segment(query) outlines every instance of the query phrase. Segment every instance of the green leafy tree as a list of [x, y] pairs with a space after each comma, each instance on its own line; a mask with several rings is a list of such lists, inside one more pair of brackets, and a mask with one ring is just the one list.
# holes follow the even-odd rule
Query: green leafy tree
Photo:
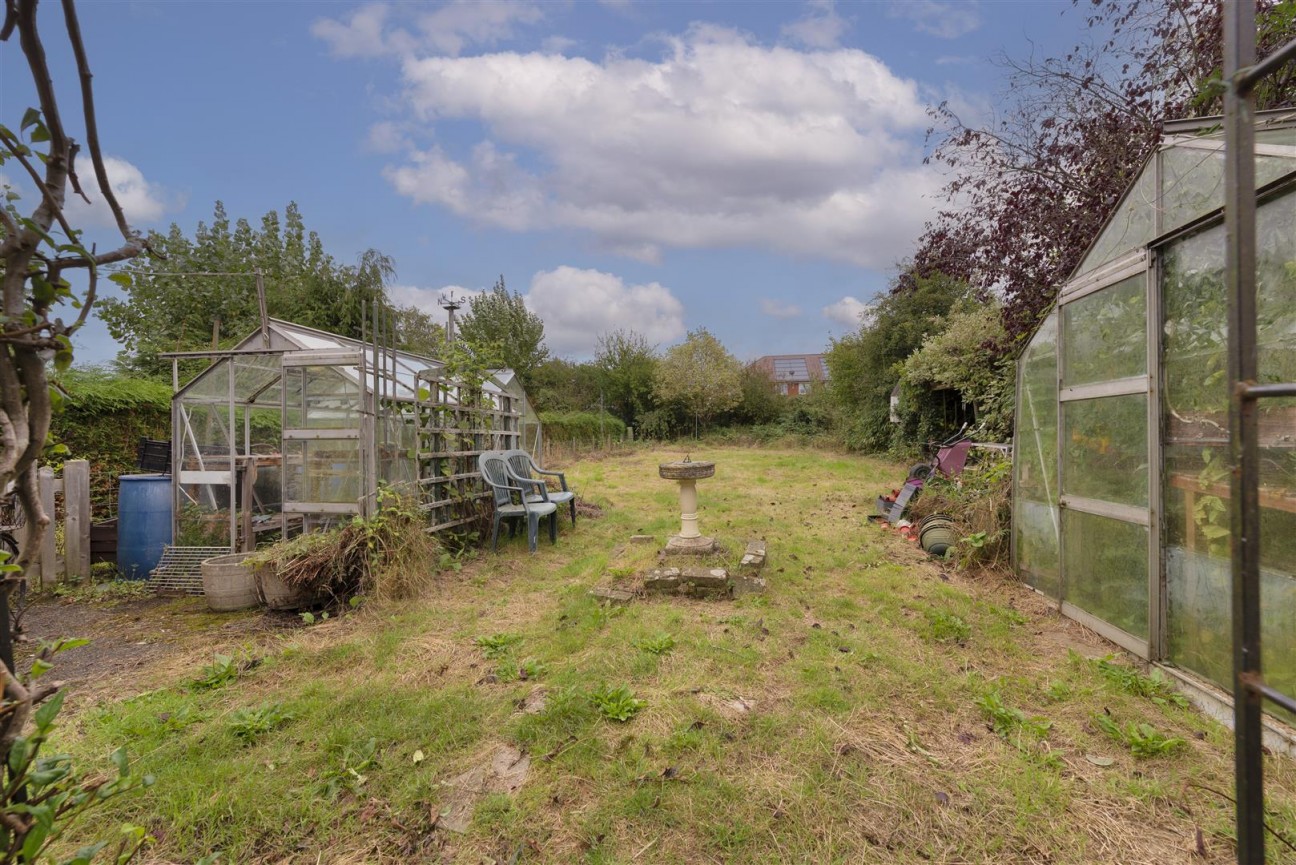
[[598, 375], [598, 381], [606, 406], [628, 425], [633, 425], [638, 415], [653, 408], [653, 384], [658, 361], [657, 353], [642, 335], [630, 330], [618, 330], [599, 336], [594, 362]]
[[945, 317], [958, 301], [972, 297], [966, 282], [941, 275], [919, 276], [905, 271], [897, 280], [902, 287], [881, 299], [872, 317], [855, 332], [833, 342], [825, 358], [830, 372], [829, 387], [835, 403], [846, 418], [846, 443], [864, 451], [880, 451], [894, 448], [905, 450], [939, 432], [931, 429], [900, 429], [900, 440], [889, 421], [890, 393], [901, 378], [900, 364], [924, 343], [927, 337], [943, 329]]
[[703, 425], [718, 414], [736, 406], [742, 400], [742, 365], [712, 334], [704, 328], [689, 332], [684, 342], [668, 350], [658, 366], [654, 380], [654, 394], [658, 401], [679, 403], [694, 418], [695, 426]]
[[550, 355], [544, 344], [544, 325], [539, 316], [528, 310], [521, 295], [507, 290], [502, 274], [491, 290], [475, 296], [470, 300], [468, 310], [459, 327], [459, 336], [482, 356], [491, 358], [501, 366], [514, 370], [529, 391], [535, 371]]
[[444, 350], [445, 338], [445, 328], [433, 320], [431, 315], [414, 306], [396, 307], [393, 312], [394, 328], [397, 345], [405, 350], [428, 357], [440, 357]]
[[[136, 262], [126, 268], [132, 279], [120, 298], [105, 298], [99, 311], [110, 332], [127, 350], [127, 366], [140, 371], [158, 371], [158, 353], [229, 345], [259, 326], [255, 272], [262, 271], [268, 315], [355, 338], [362, 336], [363, 322], [374, 301], [387, 302], [385, 287], [395, 273], [392, 259], [376, 250], [366, 250], [354, 265], [343, 265], [325, 251], [319, 235], [307, 229], [296, 203], [289, 203], [282, 218], [275, 210], [264, 215], [256, 228], [244, 218], [231, 222], [221, 201], [216, 203], [211, 223], [200, 222], [191, 239], [174, 223], [166, 234], [152, 233], [148, 243], [166, 256], [166, 262]], [[233, 274], [228, 276], [206, 276], [201, 274]]]
[[528, 396], [537, 411], [589, 411], [598, 406], [600, 395], [600, 372], [594, 364], [577, 362], [559, 358], [549, 358], [533, 369], [530, 382], [526, 384]]
[[947, 316], [942, 329], [926, 338], [920, 347], [903, 362], [901, 379], [912, 388], [957, 391], [963, 401], [973, 406], [981, 439], [1004, 440], [1011, 434], [1015, 376], [1015, 365], [1012, 358], [999, 353], [995, 348], [1006, 338], [999, 304], [963, 301]]
[[743, 367], [741, 379], [742, 399], [732, 412], [733, 419], [739, 423], [754, 424], [764, 424], [774, 422], [791, 407], [790, 402], [804, 397], [790, 397], [778, 394], [767, 372], [754, 364]]

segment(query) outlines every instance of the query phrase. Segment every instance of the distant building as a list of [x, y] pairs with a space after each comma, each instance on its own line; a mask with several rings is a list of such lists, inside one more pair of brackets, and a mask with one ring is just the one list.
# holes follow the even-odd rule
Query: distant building
[[751, 366], [764, 372], [773, 384], [777, 393], [793, 396], [805, 394], [817, 383], [826, 381], [829, 377], [823, 354], [804, 354], [802, 355], [787, 355], [765, 356], [753, 361]]

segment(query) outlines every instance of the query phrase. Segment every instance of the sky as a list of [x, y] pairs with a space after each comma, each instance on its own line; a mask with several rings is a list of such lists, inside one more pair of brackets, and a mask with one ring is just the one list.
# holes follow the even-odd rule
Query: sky
[[[544, 321], [553, 354], [581, 361], [592, 356], [600, 333], [632, 328], [663, 349], [704, 326], [743, 361], [769, 354], [815, 353], [859, 325], [860, 315], [886, 286], [939, 206], [944, 178], [925, 162], [929, 106], [945, 101], [971, 121], [988, 117], [1004, 85], [996, 56], [1058, 55], [1083, 38], [1083, 15], [1066, 0], [874, 0], [870, 2], [650, 2], [646, 0], [450, 0], [446, 2], [81, 2], [79, 11], [96, 89], [100, 133], [111, 179], [133, 227], [163, 230], [175, 222], [189, 235], [220, 199], [231, 216], [252, 220], [293, 200], [334, 258], [349, 263], [373, 247], [396, 260], [392, 297], [445, 318], [435, 301], [446, 291], [468, 296], [503, 278]], [[0, 43], [0, 122], [14, 129], [34, 97], [18, 45]], [[66, 114], [76, 113], [75, 82], [58, 4], [45, 2], [41, 22]], [[78, 363], [108, 362], [119, 348], [96, 320], [76, 340]], [[115, 243], [105, 206], [78, 204], [69, 215], [103, 246]]]

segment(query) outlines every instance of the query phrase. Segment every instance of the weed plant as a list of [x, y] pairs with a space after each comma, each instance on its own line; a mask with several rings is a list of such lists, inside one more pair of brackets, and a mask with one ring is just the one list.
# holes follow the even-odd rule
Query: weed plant
[[1135, 757], [1144, 759], [1162, 756], [1176, 752], [1185, 746], [1185, 740], [1179, 737], [1165, 736], [1149, 724], [1131, 722], [1122, 727], [1106, 714], [1096, 714], [1094, 718], [1095, 725], [1112, 739], [1130, 750]]
[[242, 708], [233, 712], [228, 721], [228, 727], [235, 737], [246, 745], [253, 744], [266, 735], [291, 721], [294, 716], [279, 702], [267, 702], [256, 706]]
[[604, 685], [590, 693], [590, 699], [601, 715], [608, 720], [622, 723], [630, 720], [647, 705], [646, 701], [636, 698], [631, 690], [623, 684], [614, 688]]

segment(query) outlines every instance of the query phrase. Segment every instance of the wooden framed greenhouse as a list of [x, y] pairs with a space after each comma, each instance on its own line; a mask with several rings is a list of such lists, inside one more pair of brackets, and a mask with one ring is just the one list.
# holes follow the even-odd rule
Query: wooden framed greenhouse
[[179, 549], [232, 552], [254, 550], [260, 540], [289, 536], [375, 513], [382, 490], [414, 497], [427, 515], [429, 532], [447, 529], [472, 520], [476, 501], [483, 499], [475, 458], [483, 450], [523, 447], [527, 423], [539, 428], [513, 372], [497, 370], [477, 388], [447, 378], [442, 362], [392, 348], [380, 338], [368, 343], [276, 319], [267, 319], [264, 326], [229, 350], [172, 354], [173, 365], [193, 356], [210, 360], [210, 365], [182, 387], [177, 383], [172, 402], [172, 454], [173, 546]]
[[[1019, 358], [1015, 442], [1013, 558], [1021, 578], [1059, 603], [1061, 610], [1144, 659], [1164, 664], [1194, 684], [1231, 689], [1233, 671], [1231, 606], [1228, 334], [1226, 317], [1223, 130], [1218, 118], [1166, 123], [1163, 143], [1143, 169]], [[1258, 336], [1261, 382], [1296, 379], [1296, 111], [1258, 114], [1256, 133]], [[1270, 399], [1258, 408], [1261, 455], [1263, 665], [1269, 682], [1286, 692], [1296, 691], [1296, 399]]]

